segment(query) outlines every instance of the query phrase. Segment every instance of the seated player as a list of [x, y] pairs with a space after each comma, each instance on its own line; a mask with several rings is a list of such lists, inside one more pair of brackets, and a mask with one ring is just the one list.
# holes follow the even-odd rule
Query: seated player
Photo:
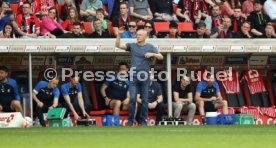
[[228, 114], [228, 105], [227, 101], [223, 100], [222, 99], [222, 98], [218, 84], [215, 80], [214, 76], [209, 73], [208, 73], [206, 77], [207, 79], [204, 81], [199, 82], [197, 86], [195, 96], [195, 100], [197, 105], [202, 119], [202, 123], [205, 124], [205, 118], [204, 113], [207, 112], [216, 112], [217, 108], [222, 108], [223, 115], [224, 114]]
[[115, 115], [119, 115], [121, 107], [123, 111], [124, 110], [128, 110], [129, 102], [129, 94], [128, 90], [129, 86], [129, 80], [124, 76], [123, 75], [127, 73], [128, 69], [128, 67], [127, 63], [123, 63], [123, 62], [119, 64], [119, 73], [122, 74], [118, 76], [118, 75], [112, 80], [109, 78], [105, 81], [101, 88], [101, 93], [103, 97], [105, 100], [105, 105], [111, 109], [113, 110], [113, 114]]
[[18, 90], [18, 86], [16, 81], [14, 79], [8, 78], [8, 68], [5, 66], [0, 66], [0, 104], [0, 112], [14, 112], [12, 111], [20, 112], [23, 116], [22, 107], [20, 103], [20, 98]]

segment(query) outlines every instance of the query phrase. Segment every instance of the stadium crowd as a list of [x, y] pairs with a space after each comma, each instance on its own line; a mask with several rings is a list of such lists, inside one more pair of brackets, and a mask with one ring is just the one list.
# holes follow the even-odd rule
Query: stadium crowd
[[[136, 30], [140, 28], [147, 30], [149, 38], [275, 38], [276, 6], [276, 0], [0, 0], [0, 38], [115, 38], [118, 32], [118, 28], [124, 27], [126, 32], [122, 34], [122, 38], [137, 38]], [[155, 22], [164, 22], [170, 25], [158, 24]], [[159, 29], [163, 25], [163, 34]], [[192, 30], [186, 28], [192, 25]], [[164, 31], [164, 26], [167, 26]], [[179, 28], [185, 28], [180, 30]]]

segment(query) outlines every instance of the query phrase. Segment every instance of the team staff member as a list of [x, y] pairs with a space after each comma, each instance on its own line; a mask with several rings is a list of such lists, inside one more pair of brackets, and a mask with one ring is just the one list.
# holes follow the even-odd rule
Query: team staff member
[[13, 112], [14, 110], [17, 112], [21, 112], [21, 113], [23, 116], [22, 107], [20, 103], [20, 97], [18, 91], [18, 87], [17, 83], [14, 79], [8, 78], [8, 68], [5, 66], [0, 66], [0, 113], [1, 111], [6, 112]]
[[115, 115], [119, 115], [121, 107], [123, 111], [124, 110], [128, 110], [129, 104], [129, 91], [128, 93], [129, 85], [129, 81], [125, 76], [124, 78], [124, 74], [126, 74], [128, 70], [128, 64], [123, 62], [119, 64], [119, 73], [123, 75], [117, 75], [113, 80], [109, 80], [107, 79], [104, 83], [101, 88], [101, 93], [105, 101], [106, 106], [113, 110], [113, 114]]
[[80, 111], [82, 112], [83, 117], [85, 117], [90, 118], [86, 111], [85, 112], [85, 107], [82, 92], [82, 87], [80, 83], [79, 84], [80, 77], [76, 75], [72, 75], [69, 82], [62, 84], [61, 89], [61, 94], [62, 96], [60, 100], [62, 106], [66, 108], [66, 116], [69, 112], [70, 109], [74, 116], [74, 117], [76, 120], [80, 120], [81, 119], [77, 112]]
[[190, 77], [186, 76], [181, 77], [181, 78], [180, 82], [175, 84], [173, 88], [173, 95], [174, 101], [173, 99], [174, 116], [175, 118], [179, 118], [182, 110], [188, 110], [187, 126], [188, 125], [192, 125], [192, 120], [193, 120], [196, 109], [196, 105], [193, 102], [193, 97], [192, 90], [190, 82], [191, 82]]
[[44, 127], [46, 126], [44, 122], [43, 116], [43, 112], [44, 113], [48, 112], [49, 109], [52, 109], [58, 106], [58, 101], [60, 94], [60, 93], [57, 87], [59, 80], [57, 77], [52, 80], [48, 82], [44, 81], [40, 81], [35, 87], [33, 90], [33, 94], [32, 97], [34, 101], [34, 108], [36, 109], [40, 123], [40, 125]]
[[205, 124], [205, 120], [204, 113], [208, 111], [216, 111], [218, 107], [223, 109], [223, 114], [228, 114], [228, 106], [227, 101], [223, 100], [222, 99], [222, 95], [221, 97], [220, 90], [218, 84], [215, 80], [214, 76], [210, 74], [207, 74], [206, 79], [207, 77], [206, 81], [202, 81], [198, 83], [196, 90], [195, 99], [197, 105], [199, 109], [199, 112], [201, 116], [203, 124]]
[[155, 58], [159, 60], [163, 60], [163, 56], [159, 52], [152, 44], [146, 43], [147, 33], [147, 31], [142, 29], [137, 31], [137, 41], [136, 43], [132, 43], [122, 44], [120, 42], [122, 33], [124, 32], [124, 27], [121, 27], [118, 32], [115, 45], [116, 47], [130, 52], [131, 56], [131, 61], [130, 80], [130, 84], [129, 88], [130, 94], [130, 103], [129, 107], [128, 126], [132, 126], [134, 121], [135, 112], [137, 96], [137, 90], [141, 90], [140, 92], [142, 101], [141, 108], [141, 115], [140, 117], [141, 125], [147, 125], [146, 121], [148, 114], [148, 99], [149, 79], [150, 63], [152, 58]]

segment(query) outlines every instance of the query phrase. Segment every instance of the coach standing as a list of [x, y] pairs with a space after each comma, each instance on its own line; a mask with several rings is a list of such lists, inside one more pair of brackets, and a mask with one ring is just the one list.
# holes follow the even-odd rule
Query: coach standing
[[124, 28], [122, 27], [118, 29], [118, 34], [117, 36], [115, 45], [116, 47], [130, 52], [131, 56], [130, 82], [129, 90], [130, 92], [130, 102], [129, 109], [128, 122], [128, 126], [132, 126], [134, 121], [135, 108], [136, 104], [137, 94], [137, 90], [140, 90], [141, 94], [140, 98], [142, 99], [141, 110], [141, 115], [140, 117], [141, 125], [146, 125], [146, 121], [148, 114], [148, 100], [149, 78], [150, 64], [151, 58], [157, 58], [158, 60], [162, 60], [163, 56], [159, 52], [152, 44], [146, 43], [147, 33], [146, 31], [142, 29], [137, 31], [137, 42], [135, 43], [120, 44], [120, 37], [123, 32], [124, 32]]

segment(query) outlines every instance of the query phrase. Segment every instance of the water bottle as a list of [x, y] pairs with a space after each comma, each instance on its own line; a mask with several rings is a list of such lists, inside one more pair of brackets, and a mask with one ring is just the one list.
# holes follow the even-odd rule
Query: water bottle
[[38, 118], [36, 118], [35, 121], [35, 127], [40, 127], [40, 123]]
[[66, 121], [67, 119], [67, 126], [70, 127], [72, 126], [72, 121], [70, 117], [70, 114], [68, 114]]

